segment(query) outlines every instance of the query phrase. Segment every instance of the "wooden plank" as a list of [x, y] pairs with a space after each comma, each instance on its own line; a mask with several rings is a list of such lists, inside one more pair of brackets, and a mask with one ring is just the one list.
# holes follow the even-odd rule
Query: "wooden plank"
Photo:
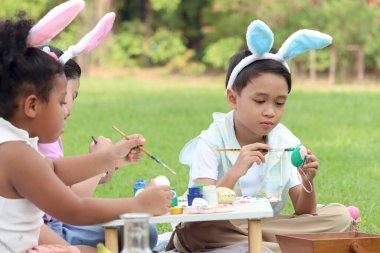
[[281, 235], [276, 235], [278, 242], [283, 253], [362, 253], [379, 252], [380, 246], [380, 235], [355, 232], [348, 232], [344, 233], [327, 233], [305, 234]]
[[249, 252], [252, 253], [262, 253], [262, 238], [261, 221], [259, 220], [248, 220], [248, 244]]
[[113, 253], [119, 253], [118, 244], [118, 232], [117, 227], [106, 227], [105, 229], [104, 227], [105, 239], [105, 246]]

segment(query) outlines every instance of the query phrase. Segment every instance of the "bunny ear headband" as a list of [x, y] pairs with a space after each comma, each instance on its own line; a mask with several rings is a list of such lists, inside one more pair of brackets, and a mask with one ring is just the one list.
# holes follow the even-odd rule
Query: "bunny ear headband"
[[[84, 8], [85, 4], [83, 0], [70, 0], [57, 6], [48, 12], [37, 24], [33, 26], [29, 33], [27, 40], [27, 46], [32, 47], [38, 46], [46, 44], [67, 26], [77, 16], [80, 11]], [[87, 53], [99, 45], [104, 39], [112, 28], [115, 18], [115, 13], [111, 12], [104, 16], [92, 30], [88, 33], [75, 45], [69, 47], [67, 51], [64, 52], [58, 60], [63, 64], [64, 64], [70, 59], [81, 54]], [[50, 54], [50, 52], [44, 49], [44, 51]]]
[[246, 66], [258, 60], [267, 59], [275, 60], [280, 62], [290, 71], [290, 69], [286, 61], [308, 50], [319, 49], [326, 47], [332, 43], [332, 37], [326, 34], [317, 31], [302, 29], [304, 30], [299, 30], [291, 35], [282, 45], [276, 54], [269, 53], [273, 45], [274, 37], [273, 33], [269, 27], [261, 20], [255, 20], [248, 26], [246, 36], [248, 48], [252, 54], [246, 57], [237, 64], [231, 73], [227, 86], [227, 90], [232, 87], [237, 76]]
[[98, 46], [104, 39], [110, 31], [112, 27], [116, 17], [115, 13], [111, 12], [104, 16], [92, 30], [88, 33], [75, 45], [70, 46], [67, 51], [66, 51], [60, 56], [59, 60], [63, 65], [70, 59], [74, 57], [88, 52], [92, 50]]
[[32, 27], [29, 33], [27, 40], [27, 47], [33, 47], [40, 46], [46, 44], [67, 26], [71, 23], [71, 22], [85, 6], [84, 0], [71, 0], [61, 4], [57, 6], [51, 10], [37, 23]]

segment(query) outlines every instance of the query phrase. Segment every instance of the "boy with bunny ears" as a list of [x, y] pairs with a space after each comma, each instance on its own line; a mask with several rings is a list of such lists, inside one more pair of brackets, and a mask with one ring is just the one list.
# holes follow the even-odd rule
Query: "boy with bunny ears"
[[[167, 213], [172, 196], [170, 187], [151, 184], [140, 194], [133, 198], [108, 199], [79, 197], [67, 187], [104, 173], [110, 169], [127, 165], [132, 161], [138, 161], [142, 155], [133, 151], [136, 147], [145, 145], [144, 137], [138, 135], [132, 136], [129, 140], [123, 139], [112, 145], [108, 145], [94, 153], [63, 158], [52, 161], [43, 156], [38, 150], [37, 143], [54, 143], [64, 130], [66, 110], [64, 105], [67, 92], [67, 79], [64, 73], [63, 64], [74, 55], [94, 48], [112, 26], [102, 29], [87, 36], [80, 41], [87, 42], [71, 48], [62, 60], [54, 54], [42, 50], [37, 47], [46, 43], [63, 29], [75, 16], [84, 5], [83, 0], [71, 0], [65, 2], [50, 12], [39, 22], [33, 26], [33, 21], [20, 14], [16, 19], [0, 20], [0, 162], [0, 252], [35, 252], [41, 244], [40, 239], [43, 213], [47, 213], [66, 223], [77, 225], [93, 225], [119, 218], [121, 214], [140, 212], [156, 215]], [[67, 247], [63, 252], [79, 252], [78, 248]], [[96, 252], [96, 249], [87, 247], [80, 252]], [[115, 19], [113, 14], [107, 16], [106, 24], [110, 24], [107, 20]], [[47, 252], [42, 250], [36, 252]]]
[[[275, 238], [276, 234], [324, 232], [342, 232], [350, 229], [352, 221], [345, 207], [339, 204], [331, 204], [317, 209], [316, 204], [317, 197], [313, 182], [319, 167], [317, 158], [309, 151], [307, 161], [299, 168], [294, 167], [290, 161], [290, 152], [269, 152], [273, 148], [296, 147], [301, 142], [290, 130], [280, 123], [291, 86], [291, 73], [286, 61], [299, 54], [308, 50], [326, 47], [332, 42], [332, 38], [325, 34], [310, 30], [300, 30], [289, 37], [278, 51], [273, 50], [273, 33], [265, 23], [260, 20], [256, 20], [249, 25], [247, 32], [247, 42], [249, 50], [244, 50], [234, 55], [231, 59], [226, 80], [226, 90], [227, 100], [232, 110], [228, 113], [213, 113], [214, 120], [208, 129], [201, 132], [199, 136], [186, 144], [180, 155], [180, 162], [191, 166], [189, 187], [199, 184], [213, 185], [234, 189], [237, 194], [245, 196], [263, 196], [277, 201], [271, 202], [275, 216], [262, 221], [264, 247], [275, 252], [281, 252]], [[239, 243], [247, 242], [248, 231], [246, 222], [224, 221], [180, 223], [176, 228], [167, 249], [175, 248], [180, 252], [192, 252], [229, 246]], [[294, 215], [279, 215], [286, 202], [287, 195], [289, 195], [294, 208]], [[215, 151], [221, 149], [240, 149], [240, 152]], [[269, 150], [264, 154], [262, 150]]]

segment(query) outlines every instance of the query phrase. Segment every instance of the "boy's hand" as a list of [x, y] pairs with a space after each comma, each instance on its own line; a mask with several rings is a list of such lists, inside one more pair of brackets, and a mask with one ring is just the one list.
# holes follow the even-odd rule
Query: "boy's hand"
[[[300, 170], [301, 170], [300, 174], [303, 182], [308, 180], [312, 181], [314, 178], [316, 176], [319, 165], [318, 161], [315, 155], [312, 154], [310, 150], [308, 150], [308, 155], [305, 164], [298, 168]], [[307, 178], [305, 177], [306, 175], [307, 177]]]
[[135, 197], [137, 202], [138, 207], [141, 212], [145, 212], [149, 213], [153, 215], [160, 215], [165, 214], [169, 212], [169, 207], [171, 204], [172, 198], [172, 194], [171, 190], [169, 186], [163, 186], [165, 185], [157, 186], [153, 184], [155, 183], [150, 183], [147, 188], [142, 191]]
[[242, 147], [240, 151], [240, 153], [235, 164], [232, 168], [239, 177], [243, 176], [247, 173], [248, 169], [252, 167], [253, 163], [259, 164], [264, 163], [265, 163], [265, 157], [264, 157], [268, 150], [272, 148], [268, 145], [263, 143], [254, 143]]

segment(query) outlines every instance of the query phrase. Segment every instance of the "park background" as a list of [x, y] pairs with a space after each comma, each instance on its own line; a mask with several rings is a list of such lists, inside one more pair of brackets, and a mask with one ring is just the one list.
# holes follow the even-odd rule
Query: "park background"
[[[380, 133], [379, 86], [380, 68], [380, 5], [377, 0], [295, 0], [291, 1], [241, 0], [86, 0], [86, 7], [68, 28], [52, 41], [53, 45], [65, 49], [79, 40], [106, 12], [115, 11], [117, 18], [111, 36], [98, 48], [89, 54], [77, 59], [84, 71], [79, 95], [72, 115], [66, 126], [63, 138], [66, 156], [85, 153], [92, 136], [105, 135], [115, 141], [121, 137], [111, 128], [116, 126], [128, 134], [141, 132], [147, 140], [146, 148], [177, 172], [176, 177], [145, 156], [140, 165], [134, 165], [118, 170], [111, 182], [99, 186], [94, 195], [98, 197], [132, 197], [134, 180], [139, 179], [149, 180], [159, 175], [166, 175], [179, 193], [183, 193], [187, 187], [189, 169], [178, 161], [179, 152], [186, 142], [208, 127], [211, 122], [211, 114], [216, 111], [225, 112], [229, 110], [224, 95], [225, 72], [229, 57], [237, 51], [245, 47], [245, 29], [253, 19], [261, 19], [271, 27], [275, 36], [274, 47], [279, 48], [286, 38], [296, 30], [305, 28], [318, 30], [331, 35], [334, 40], [332, 45], [324, 49], [303, 54], [290, 61], [294, 85], [288, 101], [283, 121], [319, 159], [320, 168], [316, 181], [319, 203], [338, 202], [347, 205], [356, 205], [361, 211], [361, 232], [380, 233], [379, 183], [380, 179]], [[0, 18], [11, 17], [19, 10], [26, 10], [31, 18], [38, 19], [62, 0], [1, 0]], [[170, 230], [169, 225], [161, 225], [160, 231]], [[289, 204], [284, 212], [290, 213], [292, 208]]]

